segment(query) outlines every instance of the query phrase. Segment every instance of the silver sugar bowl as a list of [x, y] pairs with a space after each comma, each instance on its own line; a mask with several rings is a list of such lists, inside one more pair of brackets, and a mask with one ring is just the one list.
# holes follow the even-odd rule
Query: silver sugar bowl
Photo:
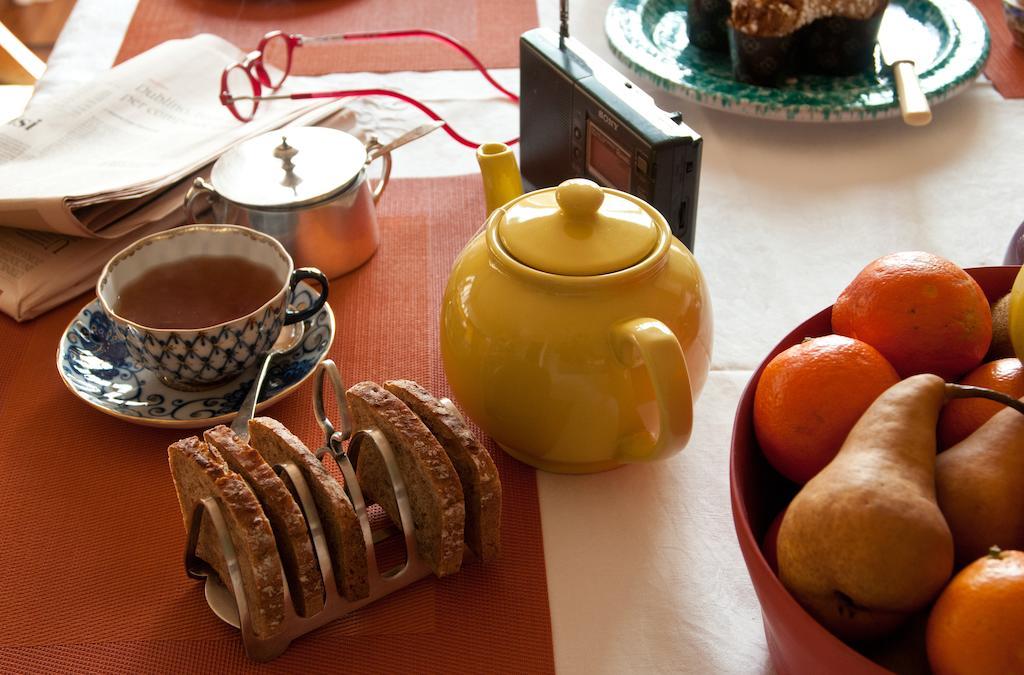
[[[310, 266], [318, 268], [329, 278], [335, 278], [360, 266], [374, 254], [379, 243], [376, 205], [387, 184], [391, 169], [390, 148], [384, 148], [374, 138], [366, 145], [349, 133], [325, 127], [296, 127], [267, 133], [240, 143], [221, 156], [214, 164], [209, 182], [197, 176], [185, 199], [185, 212], [190, 223], [197, 223], [205, 205], [210, 205], [215, 222], [243, 225], [272, 236], [281, 242], [300, 267]], [[383, 161], [381, 177], [371, 190], [366, 168], [378, 157]]]

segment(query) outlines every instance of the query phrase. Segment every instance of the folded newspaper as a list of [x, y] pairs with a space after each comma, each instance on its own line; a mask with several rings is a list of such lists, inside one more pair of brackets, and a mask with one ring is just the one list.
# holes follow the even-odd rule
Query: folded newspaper
[[168, 41], [115, 67], [74, 92], [29, 109], [29, 113], [0, 127], [0, 254], [0, 310], [18, 320], [30, 319], [88, 289], [105, 261], [136, 238], [183, 223], [182, 202], [190, 180], [235, 143], [288, 124], [313, 124], [342, 107], [338, 100], [275, 101], [262, 105], [253, 122], [238, 123], [216, 97], [222, 68], [244, 57], [244, 52], [219, 37], [203, 34], [187, 39]]

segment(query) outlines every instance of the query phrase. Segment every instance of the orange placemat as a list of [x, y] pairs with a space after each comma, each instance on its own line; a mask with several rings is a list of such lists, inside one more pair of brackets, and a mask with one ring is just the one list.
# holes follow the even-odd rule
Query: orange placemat
[[[0, 316], [0, 411], [0, 574], [0, 669], [7, 671], [225, 672], [249, 667], [238, 632], [217, 620], [204, 602], [202, 583], [186, 577], [183, 567], [184, 531], [166, 459], [167, 444], [192, 432], [138, 427], [97, 412], [74, 398], [59, 380], [54, 361], [57, 342], [66, 325], [91, 296], [83, 296], [25, 325]], [[293, 643], [289, 651], [260, 670], [376, 672], [548, 672], [553, 670], [551, 633], [535, 473], [488, 443], [503, 481], [503, 555], [492, 564], [470, 563], [450, 578], [423, 580]], [[331, 354], [348, 382], [405, 377], [415, 379], [439, 395], [449, 395], [438, 353], [438, 313], [442, 290], [454, 257], [483, 220], [484, 206], [478, 176], [398, 181], [390, 185], [381, 203], [382, 248], [364, 267], [332, 283], [330, 300], [339, 324]], [[291, 397], [267, 410], [315, 448], [323, 439], [311, 409], [312, 384], [307, 382]]]
[[[116, 62], [132, 57], [168, 39], [188, 37], [203, 31], [220, 35], [244, 50], [255, 49], [262, 34], [277, 29], [314, 36], [345, 32], [414, 28], [434, 29], [451, 35], [468, 47], [487, 67], [518, 67], [518, 36], [538, 24], [535, 0], [513, 0], [509, 2], [490, 0], [402, 0], [396, 3], [377, 0], [259, 0], [243, 2], [236, 0], [140, 0], [125, 37]], [[336, 72], [461, 69], [472, 68], [471, 63], [453, 50], [431, 39], [407, 38], [400, 40], [376, 40], [303, 47], [294, 59], [293, 73], [304, 75], [317, 75]]]
[[1005, 98], [1024, 98], [1024, 50], [1015, 45], [1004, 17], [1001, 0], [972, 0], [983, 16], [988, 26], [991, 40], [991, 51], [984, 70], [985, 75], [992, 81], [997, 91]]

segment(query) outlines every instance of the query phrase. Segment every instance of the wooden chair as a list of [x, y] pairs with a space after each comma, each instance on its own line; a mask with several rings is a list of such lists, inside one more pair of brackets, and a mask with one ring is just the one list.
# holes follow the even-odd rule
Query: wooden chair
[[0, 22], [0, 123], [4, 123], [20, 115], [31, 97], [35, 83], [45, 70], [45, 63], [18, 39], [4, 24]]

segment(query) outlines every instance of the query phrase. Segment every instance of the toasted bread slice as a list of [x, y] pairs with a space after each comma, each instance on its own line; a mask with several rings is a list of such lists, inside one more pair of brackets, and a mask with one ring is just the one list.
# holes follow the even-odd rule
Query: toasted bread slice
[[501, 485], [497, 469], [488, 451], [481, 445], [460, 416], [442, 403], [416, 382], [409, 380], [393, 380], [384, 383], [384, 387], [410, 408], [438, 440], [450, 459], [460, 479], [465, 499], [465, 543], [481, 561], [496, 558], [500, 551]]
[[369, 596], [367, 554], [361, 528], [353, 507], [338, 482], [300, 440], [279, 422], [267, 417], [258, 417], [249, 421], [250, 443], [263, 458], [273, 464], [293, 463], [299, 467], [313, 495], [329, 547], [338, 592], [348, 600], [357, 600]]
[[[451, 462], [435, 437], [412, 411], [394, 395], [372, 382], [360, 382], [346, 391], [346, 399], [351, 412], [354, 430], [377, 429], [383, 433], [395, 455], [411, 503], [417, 547], [420, 555], [438, 577], [457, 572], [462, 562], [465, 512], [463, 491], [457, 474]], [[381, 454], [370, 446], [364, 445], [356, 460], [358, 479], [364, 494], [381, 505], [395, 523], [401, 522], [397, 503], [389, 476]]]
[[[215, 450], [194, 436], [173, 443], [168, 449], [168, 458], [186, 530], [190, 529], [195, 506], [206, 497], [215, 498], [223, 514], [236, 555], [253, 630], [257, 636], [268, 637], [276, 633], [284, 617], [284, 579], [272, 529], [256, 497], [241, 476], [231, 471]], [[204, 516], [201, 522], [196, 554], [213, 568], [227, 587], [233, 588], [231, 579], [216, 530], [209, 517]]]
[[204, 440], [217, 450], [230, 468], [244, 478], [259, 501], [273, 529], [293, 601], [299, 614], [303, 616], [312, 616], [324, 607], [324, 586], [309, 535], [307, 524], [298, 505], [283, 481], [257, 451], [240, 438], [227, 426], [219, 425], [204, 432]]

